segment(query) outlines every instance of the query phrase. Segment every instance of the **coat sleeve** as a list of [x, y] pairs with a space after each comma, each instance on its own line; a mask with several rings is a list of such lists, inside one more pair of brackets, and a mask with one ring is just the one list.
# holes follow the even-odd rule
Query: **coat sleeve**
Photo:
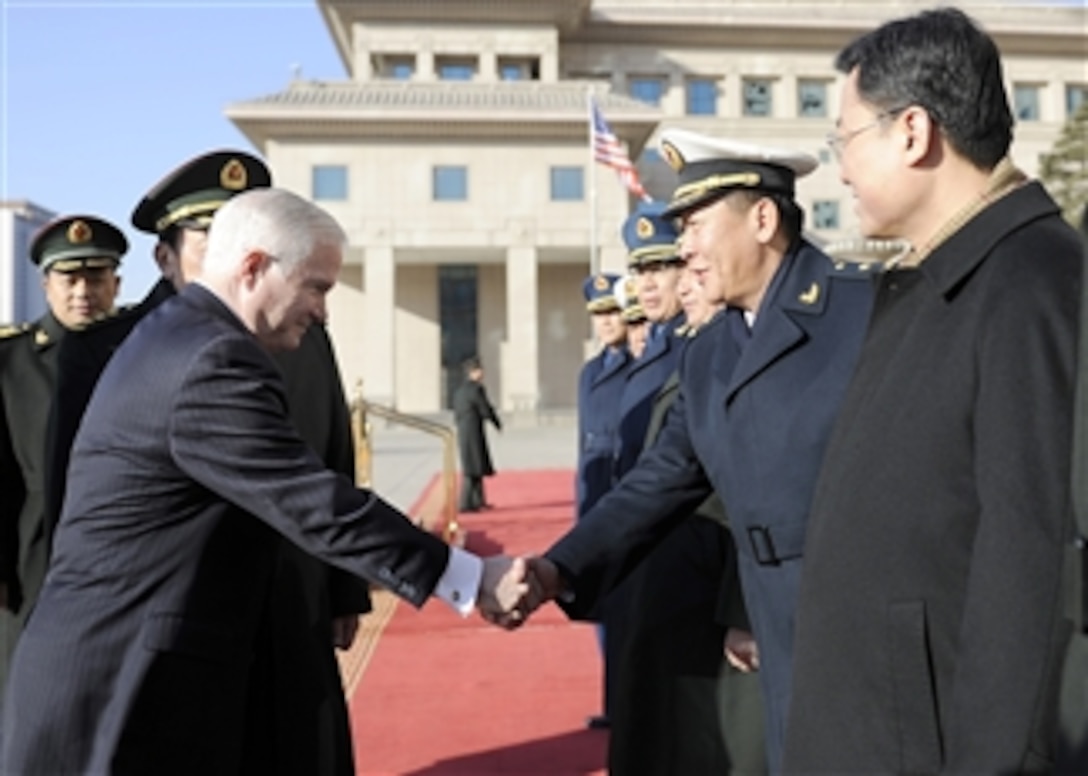
[[432, 592], [448, 561], [449, 548], [439, 539], [415, 527], [407, 518], [372, 492], [356, 489], [345, 476], [329, 471], [299, 437], [288, 420], [280, 377], [274, 365], [251, 339], [240, 334], [211, 341], [196, 356], [174, 401], [168, 432], [171, 457], [184, 472], [212, 492], [270, 526], [306, 552], [363, 579], [379, 584], [419, 607]]
[[558, 566], [573, 594], [572, 600], [561, 604], [570, 617], [584, 617], [595, 602], [621, 581], [656, 544], [695, 509], [713, 490], [691, 446], [686, 423], [683, 389], [666, 414], [663, 427], [656, 443], [640, 457], [636, 466], [573, 527], [544, 554]]
[[500, 430], [502, 429], [502, 424], [487, 394], [486, 389], [482, 384], [479, 384], [476, 395], [476, 400], [477, 410], [481, 419], [490, 420], [495, 427]]
[[[1048, 676], [1058, 675], [1069, 628], [1061, 616], [1062, 563], [1070, 528], [1070, 457], [1080, 263], [1079, 256], [1062, 271], [1038, 273], [1025, 261], [1018, 281], [1006, 284], [989, 302], [987, 326], [977, 349], [978, 394], [970, 421], [975, 439], [975, 478], [979, 517], [971, 554], [952, 696], [946, 767], [949, 772], [1014, 772], [1024, 768], [1036, 714], [1052, 689], [1047, 687]], [[1056, 251], [1037, 260], [1060, 261], [1070, 258]]]

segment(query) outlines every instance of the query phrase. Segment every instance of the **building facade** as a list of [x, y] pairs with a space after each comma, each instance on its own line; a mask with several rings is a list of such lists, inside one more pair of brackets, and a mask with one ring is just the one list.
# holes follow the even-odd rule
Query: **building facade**
[[[361, 379], [367, 397], [409, 412], [433, 413], [447, 406], [463, 358], [477, 353], [484, 361], [489, 389], [507, 413], [535, 413], [574, 406], [577, 370], [592, 346], [580, 291], [581, 279], [594, 268], [621, 272], [626, 262], [618, 228], [635, 202], [611, 170], [593, 162], [589, 146], [588, 105], [591, 98], [635, 161], [652, 196], [668, 197], [674, 177], [655, 149], [660, 129], [677, 126], [753, 142], [803, 149], [825, 163], [798, 186], [809, 233], [817, 242], [843, 242], [855, 237], [856, 219], [824, 140], [837, 115], [840, 77], [833, 68], [834, 54], [849, 40], [883, 21], [928, 7], [930, 3], [857, 0], [734, 2], [730, 0], [441, 0], [317, 0], [350, 77], [339, 82], [292, 81], [284, 91], [228, 106], [227, 115], [267, 158], [278, 184], [317, 200], [343, 223], [351, 241], [340, 283], [331, 300], [331, 331], [349, 389]], [[1066, 120], [1088, 97], [1085, 8], [961, 2], [996, 39], [1004, 55], [1009, 92], [1018, 117], [1013, 156], [1032, 175]]]
[[29, 258], [30, 243], [36, 231], [57, 215], [26, 200], [0, 201], [0, 324], [24, 322], [34, 320], [44, 314], [46, 307], [40, 274]]

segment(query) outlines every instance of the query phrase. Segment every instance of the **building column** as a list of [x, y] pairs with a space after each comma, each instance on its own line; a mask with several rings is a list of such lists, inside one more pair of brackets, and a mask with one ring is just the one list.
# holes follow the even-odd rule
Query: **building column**
[[534, 246], [512, 246], [507, 250], [506, 267], [506, 289], [507, 337], [501, 348], [502, 372], [502, 405], [505, 410], [516, 412], [531, 412], [536, 410], [539, 402], [538, 284], [537, 251]]
[[363, 335], [366, 343], [363, 371], [363, 394], [369, 401], [395, 407], [395, 350], [396, 344], [395, 321], [395, 284], [396, 270], [393, 246], [373, 246], [366, 249], [364, 262], [365, 316], [366, 327]]

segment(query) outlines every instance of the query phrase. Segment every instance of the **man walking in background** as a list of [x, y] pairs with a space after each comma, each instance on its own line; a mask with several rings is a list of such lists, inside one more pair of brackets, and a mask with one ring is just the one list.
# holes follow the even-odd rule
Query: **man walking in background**
[[502, 424], [489, 399], [483, 383], [484, 372], [480, 359], [474, 356], [462, 362], [464, 381], [455, 393], [453, 403], [463, 480], [460, 501], [460, 512], [476, 512], [492, 506], [485, 501], [483, 478], [495, 474], [484, 425], [489, 420], [497, 430], [502, 431]]

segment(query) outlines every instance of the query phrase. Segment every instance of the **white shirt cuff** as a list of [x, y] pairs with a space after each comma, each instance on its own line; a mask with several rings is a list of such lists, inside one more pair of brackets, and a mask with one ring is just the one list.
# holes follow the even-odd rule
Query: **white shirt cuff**
[[434, 596], [442, 600], [463, 616], [468, 616], [474, 609], [483, 571], [483, 563], [480, 558], [457, 547], [451, 546], [447, 565], [434, 590]]

